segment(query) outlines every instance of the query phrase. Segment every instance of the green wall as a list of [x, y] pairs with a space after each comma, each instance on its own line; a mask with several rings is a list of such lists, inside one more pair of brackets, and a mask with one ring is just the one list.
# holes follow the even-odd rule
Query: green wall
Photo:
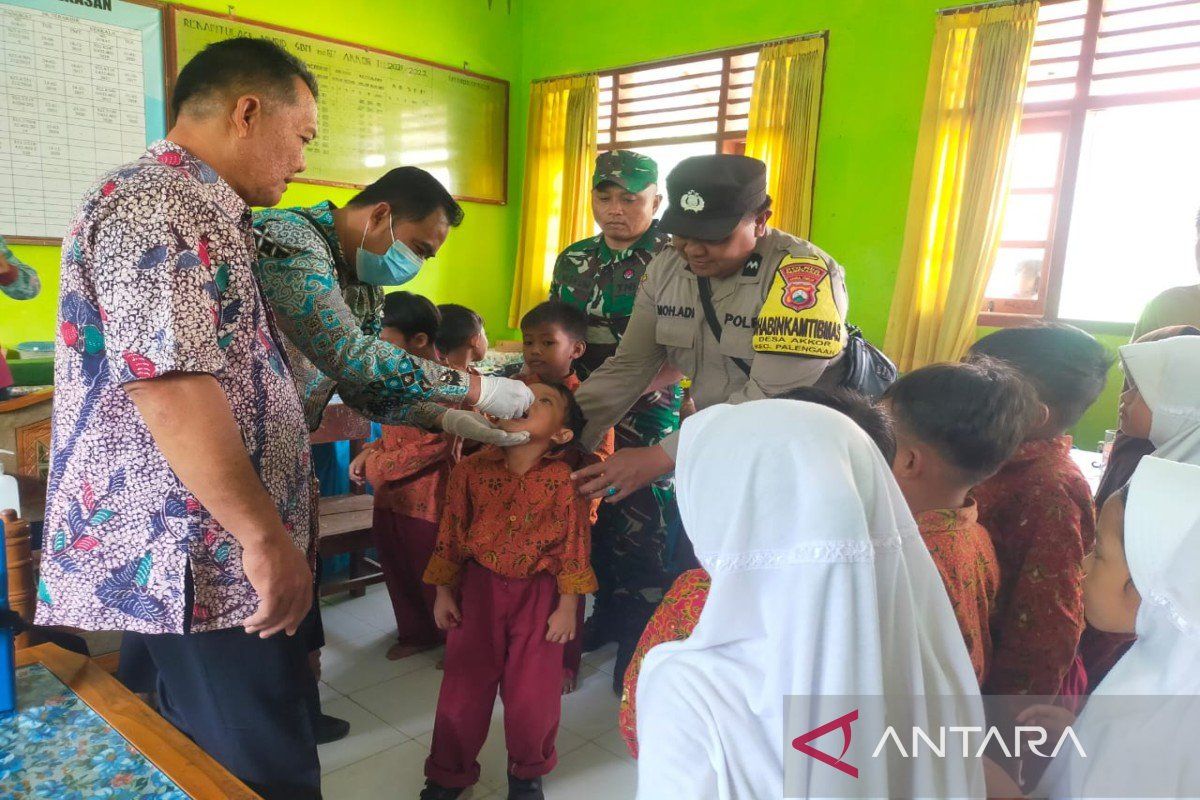
[[[517, 106], [524, 122], [530, 80], [571, 73], [584, 72], [824, 30], [830, 31], [817, 158], [812, 239], [847, 268], [851, 318], [873, 341], [882, 342], [902, 245], [910, 181], [937, 9], [958, 4], [953, 0], [759, 0], [752, 5], [721, 0], [618, 0], [564, 3], [559, 0], [524, 0], [522, 78]], [[1094, 448], [1106, 428], [1114, 426], [1119, 377], [1112, 378], [1107, 391], [1075, 431], [1079, 445]], [[1100, 338], [1112, 349], [1125, 340], [1108, 336]]]
[[[490, 4], [484, 0], [442, 0], [432, 3], [386, 0], [289, 0], [242, 0], [233, 6], [236, 16], [267, 22], [457, 66], [513, 82], [511, 107], [515, 107], [521, 55], [521, 3], [499, 0]], [[406, 288], [426, 294], [438, 302], [461, 302], [476, 308], [495, 328], [503, 325], [507, 312], [516, 242], [518, 197], [522, 174], [510, 160], [509, 205], [465, 204], [466, 217], [462, 226], [452, 234], [439, 256], [427, 265], [419, 278]], [[0, 296], [0, 344], [10, 348], [21, 341], [53, 339], [60, 257], [56, 247], [13, 246], [16, 255], [37, 268], [45, 288], [39, 298], [18, 304]], [[283, 200], [283, 205], [307, 204], [330, 198], [340, 204], [354, 193], [349, 190], [293, 183]], [[182, 4], [225, 13], [230, 8], [227, 1], [189, 0]], [[524, 144], [518, 136], [510, 136], [510, 147], [518, 151]], [[523, 124], [510, 126], [512, 131], [523, 131]]]
[[[752, 5], [712, 0], [617, 0], [597, 1], [513, 0], [510, 14], [507, 1], [449, 0], [434, 4], [351, 0], [337, 2], [249, 0], [236, 5], [237, 14], [457, 65], [466, 60], [471, 69], [511, 80], [509, 206], [469, 205], [464, 225], [411, 287], [441, 301], [459, 301], [478, 309], [488, 321], [494, 338], [507, 334], [505, 323], [515, 256], [529, 83], [538, 78], [595, 70], [823, 30], [830, 32], [819, 143], [812, 239], [847, 267], [852, 319], [875, 341], [882, 341], [901, 248], [913, 158], [937, 9], [954, 3], [944, 0], [762, 0]], [[5, 343], [53, 336], [54, 291], [26, 304], [4, 303], [0, 330]], [[1076, 431], [1080, 445], [1091, 447], [1114, 422], [1118, 377]], [[50, 287], [57, 283], [57, 252], [50, 248], [19, 248], [17, 253], [38, 267]], [[326, 196], [342, 202], [349, 192], [297, 184], [285, 198], [285, 203], [311, 202]], [[225, 3], [193, 0], [191, 4], [224, 11]], [[1101, 339], [1113, 349], [1124, 340], [1110, 336]]]

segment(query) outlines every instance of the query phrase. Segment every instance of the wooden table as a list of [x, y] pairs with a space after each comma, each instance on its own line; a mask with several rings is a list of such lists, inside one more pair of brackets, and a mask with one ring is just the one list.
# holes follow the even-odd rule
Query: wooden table
[[[259, 797], [180, 732], [87, 658], [49, 643], [17, 651], [18, 676], [32, 665], [42, 665], [147, 760], [176, 787], [168, 787], [156, 796], [179, 796], [175, 788], [196, 800], [217, 800], [223, 798], [250, 800]], [[60, 713], [72, 698], [64, 691], [62, 698], [48, 705], [52, 713]], [[43, 746], [39, 741], [40, 753], [50, 756], [49, 743]], [[26, 708], [18, 689], [19, 713]], [[11, 719], [0, 719], [0, 726], [15, 724]], [[91, 768], [95, 770], [95, 753], [85, 753], [92, 758]], [[42, 773], [45, 762], [38, 762], [36, 771]], [[0, 783], [0, 793], [10, 797], [5, 788]], [[63, 765], [62, 772], [69, 773], [69, 765]], [[37, 671], [38, 678], [45, 679], [45, 675]], [[129, 779], [122, 775], [117, 782]], [[31, 776], [35, 768], [26, 769]], [[25, 671], [27, 677], [35, 674]]]
[[320, 593], [323, 597], [346, 591], [353, 597], [364, 596], [366, 587], [384, 580], [381, 568], [378, 562], [365, 556], [365, 551], [374, 546], [372, 533], [373, 521], [373, 497], [369, 495], [352, 495], [321, 497], [319, 509], [318, 549], [322, 557], [327, 558], [342, 554], [350, 554], [349, 579], [321, 585]]

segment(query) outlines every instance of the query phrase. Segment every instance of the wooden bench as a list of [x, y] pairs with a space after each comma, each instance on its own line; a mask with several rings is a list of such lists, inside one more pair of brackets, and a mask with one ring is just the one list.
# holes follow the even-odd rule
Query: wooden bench
[[322, 585], [320, 591], [322, 597], [346, 591], [353, 597], [363, 597], [367, 586], [384, 581], [379, 563], [365, 555], [365, 551], [373, 546], [372, 530], [373, 524], [373, 497], [369, 495], [341, 495], [320, 498], [318, 550], [323, 559], [347, 553], [350, 557], [349, 575], [347, 579]]

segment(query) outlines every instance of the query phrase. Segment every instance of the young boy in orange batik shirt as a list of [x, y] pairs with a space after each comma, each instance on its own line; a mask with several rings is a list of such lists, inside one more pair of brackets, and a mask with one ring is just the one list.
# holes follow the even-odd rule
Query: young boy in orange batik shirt
[[434, 615], [439, 627], [448, 631], [444, 670], [422, 800], [454, 799], [479, 780], [478, 755], [486, 738], [498, 689], [504, 706], [510, 797], [541, 798], [541, 778], [556, 765], [555, 739], [560, 718], [563, 646], [580, 635], [576, 615], [583, 595], [596, 590], [596, 578], [590, 566], [590, 530], [595, 503], [577, 495], [565, 451], [582, 430], [584, 418], [570, 391], [559, 384], [532, 384], [535, 400], [525, 418], [498, 422], [504, 430], [529, 432], [528, 443], [503, 449], [488, 447], [462, 461], [451, 473], [445, 508], [435, 550], [424, 579], [438, 588]]

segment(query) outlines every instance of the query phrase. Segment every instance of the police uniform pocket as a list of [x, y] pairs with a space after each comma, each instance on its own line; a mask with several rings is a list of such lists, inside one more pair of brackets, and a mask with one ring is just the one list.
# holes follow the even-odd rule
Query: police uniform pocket
[[658, 344], [667, 350], [669, 362], [687, 376], [694, 378], [697, 370], [696, 335], [696, 319], [659, 317], [657, 321], [655, 337]]
[[656, 324], [656, 343], [669, 348], [690, 349], [694, 346], [695, 338], [695, 327], [694, 320], [687, 320], [665, 319], [659, 318]]

